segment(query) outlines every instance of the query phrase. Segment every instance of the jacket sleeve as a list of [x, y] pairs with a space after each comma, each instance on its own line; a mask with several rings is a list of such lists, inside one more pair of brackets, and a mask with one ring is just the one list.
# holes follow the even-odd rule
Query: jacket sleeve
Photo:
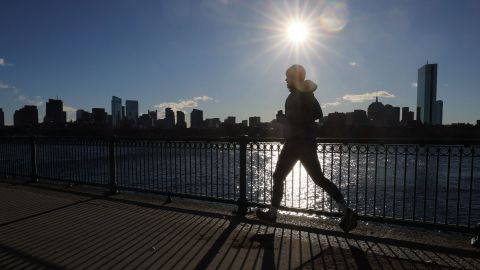
[[313, 103], [314, 109], [314, 118], [315, 120], [323, 118], [323, 113], [320, 105], [317, 99], [314, 96], [313, 100], [314, 98], [314, 105]]
[[285, 114], [287, 119], [289, 123], [294, 124], [300, 124], [306, 122], [304, 115], [301, 110], [301, 102], [299, 94], [295, 94], [291, 93], [288, 97], [285, 104]]

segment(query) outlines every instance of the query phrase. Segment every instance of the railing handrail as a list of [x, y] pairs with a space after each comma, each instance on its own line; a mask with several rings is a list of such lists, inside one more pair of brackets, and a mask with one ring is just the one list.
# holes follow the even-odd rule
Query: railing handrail
[[[420, 137], [416, 138], [398, 137], [393, 138], [375, 137], [368, 138], [356, 137], [345, 138], [327, 137], [317, 137], [316, 139], [317, 143], [354, 144], [352, 143], [367, 144], [417, 144], [421, 146], [424, 145], [460, 145], [464, 146], [475, 145], [480, 145], [480, 139], [468, 138], [460, 139], [462, 138], [424, 138]], [[252, 143], [263, 142], [284, 142], [286, 138], [278, 137], [259, 137], [244, 135], [238, 135], [240, 136], [222, 137], [128, 137], [116, 136], [116, 141], [160, 141], [191, 142], [238, 142], [246, 138], [248, 142]], [[102, 140], [109, 141], [112, 136], [33, 136], [38, 139], [56, 140], [63, 139]], [[28, 140], [32, 138], [32, 136], [4, 136], [0, 138], [1, 139], [23, 139]]]

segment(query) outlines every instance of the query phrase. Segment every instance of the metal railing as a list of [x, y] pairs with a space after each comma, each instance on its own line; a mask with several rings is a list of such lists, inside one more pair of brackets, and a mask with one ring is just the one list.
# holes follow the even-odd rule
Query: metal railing
[[[270, 203], [273, 181], [273, 172], [283, 143], [276, 139], [255, 139], [244, 137], [221, 139], [195, 139], [93, 138], [49, 137], [27, 138], [10, 138], [0, 138], [0, 173], [7, 175], [30, 177], [32, 182], [40, 179], [62, 181], [70, 185], [79, 184], [102, 186], [114, 193], [121, 190], [156, 193], [171, 196], [186, 197], [239, 204], [239, 214], [244, 214], [249, 206], [264, 206]], [[393, 140], [349, 140], [319, 139], [317, 146], [318, 157], [325, 175], [339, 187], [349, 206], [357, 211], [361, 219], [403, 224], [469, 231], [480, 221], [480, 145], [475, 142], [456, 144], [441, 142], [430, 143]], [[338, 216], [336, 205], [328, 195], [313, 183], [299, 162], [286, 179], [282, 208], [302, 212]]]

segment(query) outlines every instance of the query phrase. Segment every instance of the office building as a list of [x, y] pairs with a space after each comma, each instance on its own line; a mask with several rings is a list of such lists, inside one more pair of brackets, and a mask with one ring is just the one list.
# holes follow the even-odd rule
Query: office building
[[153, 123], [154, 123], [152, 118], [150, 114], [143, 114], [138, 117], [138, 127], [143, 128], [149, 128], [153, 127]]
[[257, 128], [261, 126], [261, 118], [257, 116], [252, 116], [254, 117], [249, 117], [249, 127]]
[[76, 121], [77, 123], [88, 124], [92, 123], [92, 114], [84, 110], [80, 109], [76, 111]]
[[0, 127], [4, 127], [5, 123], [4, 118], [4, 113], [2, 108], [0, 108]]
[[122, 118], [122, 100], [119, 98], [115, 96], [112, 96], [111, 105], [112, 125], [113, 127], [117, 127], [121, 124]]
[[151, 116], [153, 122], [156, 122], [158, 119], [158, 114], [157, 110], [152, 111], [148, 110], [148, 115], [150, 115], [150, 118]]
[[384, 107], [384, 126], [396, 126], [399, 124], [400, 120], [400, 107], [395, 107], [391, 105], [387, 104]]
[[437, 64], [428, 64], [427, 64], [418, 69], [417, 94], [417, 120], [426, 125], [441, 124], [443, 116], [443, 102], [437, 103]]
[[62, 100], [54, 99], [49, 99], [46, 103], [46, 114], [44, 118], [44, 122], [45, 124], [56, 125], [61, 125], [66, 123], [66, 112], [63, 111], [63, 102]]
[[136, 125], [138, 119], [139, 113], [139, 105], [138, 101], [134, 100], [126, 100], [125, 103], [126, 118], [130, 124]]
[[368, 111], [368, 119], [372, 122], [373, 126], [384, 126], [385, 124], [385, 119], [384, 115], [385, 111], [385, 107], [384, 104], [378, 101], [378, 97], [377, 96], [375, 102], [371, 103], [368, 108], [367, 113]]
[[92, 108], [92, 121], [95, 126], [101, 127], [105, 127], [109, 121], [108, 118], [108, 116], [104, 108]]
[[165, 118], [163, 122], [163, 127], [167, 129], [172, 129], [175, 125], [175, 116], [174, 111], [170, 108], [166, 108], [165, 111]]
[[236, 124], [236, 118], [233, 116], [229, 116], [224, 120], [224, 124], [228, 126], [231, 126]]
[[246, 127], [248, 127], [248, 120], [243, 120], [242, 119], [241, 126]]
[[191, 120], [190, 123], [190, 127], [193, 128], [199, 128], [203, 127], [203, 111], [197, 109], [193, 109], [190, 116]]
[[185, 113], [182, 111], [177, 111], [176, 114], [177, 114], [176, 121], [176, 127], [179, 128], [186, 128]]
[[353, 110], [355, 111], [346, 113], [345, 118], [345, 123], [347, 127], [357, 127], [366, 126], [368, 125], [368, 121], [367, 112], [363, 110]]
[[37, 125], [38, 123], [38, 111], [36, 106], [31, 105], [27, 105], [22, 108], [18, 110], [15, 111], [14, 116], [14, 126], [20, 127], [33, 126]]
[[219, 128], [221, 123], [220, 119], [218, 118], [209, 118], [211, 119], [206, 119], [205, 122], [205, 126], [208, 128]]
[[435, 103], [435, 119], [434, 124], [437, 125], [442, 125], [443, 123], [443, 101], [441, 100], [437, 100]]

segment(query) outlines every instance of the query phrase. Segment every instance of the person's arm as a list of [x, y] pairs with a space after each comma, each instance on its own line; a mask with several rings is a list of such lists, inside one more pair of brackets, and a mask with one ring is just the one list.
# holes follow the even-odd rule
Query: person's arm
[[315, 120], [323, 118], [323, 113], [320, 105], [318, 101], [315, 97], [313, 97], [314, 101], [314, 118]]
[[294, 124], [300, 124], [306, 122], [304, 115], [301, 111], [300, 97], [297, 93], [293, 93], [288, 96], [288, 97], [285, 104], [285, 114], [287, 119], [289, 123]]

